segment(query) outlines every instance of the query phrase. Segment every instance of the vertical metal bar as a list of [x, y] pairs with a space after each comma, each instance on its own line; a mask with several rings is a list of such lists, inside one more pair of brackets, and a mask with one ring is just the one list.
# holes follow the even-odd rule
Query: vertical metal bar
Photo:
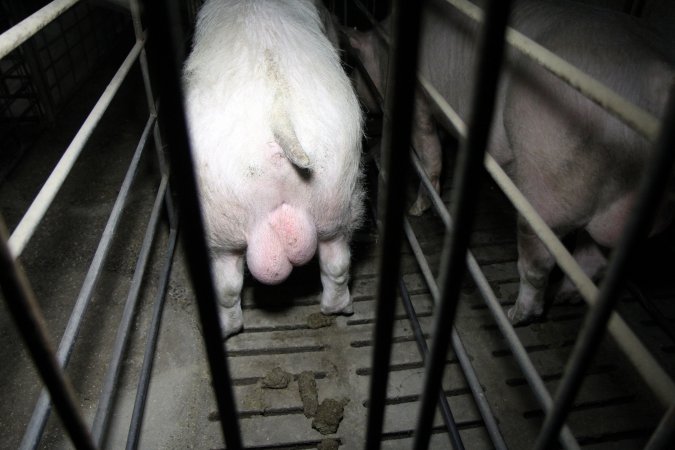
[[675, 401], [665, 414], [658, 426], [645, 446], [645, 450], [664, 450], [669, 448], [671, 449], [675, 447]]
[[3, 220], [0, 216], [0, 283], [8, 309], [12, 315], [17, 328], [24, 340], [41, 377], [49, 392], [55, 407], [75, 447], [79, 449], [96, 449], [86, 424], [78, 408], [72, 387], [60, 367], [51, 344], [41, 312], [27, 279], [23, 271], [14, 260], [7, 244], [8, 234]]
[[[137, 42], [144, 44], [139, 56], [140, 64], [148, 108], [151, 116], [157, 117], [157, 106], [150, 79], [145, 43], [146, 37], [143, 28], [141, 17], [141, 9], [138, 0], [130, 0], [129, 3], [135, 35]], [[167, 163], [162, 140], [157, 123], [153, 131], [153, 135], [159, 167], [162, 175], [169, 175], [169, 168]], [[174, 228], [177, 227], [177, 215], [174, 210], [173, 198], [170, 195], [166, 197], [166, 204], [170, 227]]]
[[505, 43], [504, 33], [507, 25], [510, 2], [505, 0], [494, 0], [488, 3], [480, 42], [476, 81], [473, 96], [470, 126], [467, 137], [461, 148], [455, 178], [455, 207], [451, 215], [455, 220], [454, 226], [446, 235], [439, 281], [442, 302], [437, 307], [434, 322], [434, 335], [431, 348], [431, 353], [426, 365], [424, 389], [414, 440], [414, 449], [424, 449], [428, 448], [435, 409], [435, 398], [441, 383], [445, 360], [451, 335], [448, 331], [454, 320], [462, 280], [466, 267], [466, 254], [476, 206], [483, 163], [493, 112]]
[[168, 247], [166, 255], [165, 264], [159, 284], [159, 290], [157, 293], [153, 309], [153, 314], [145, 349], [143, 363], [139, 378], [136, 397], [134, 405], [126, 447], [127, 450], [137, 450], [140, 439], [140, 435], [149, 387], [161, 322], [164, 307], [166, 299], [166, 292], [170, 277], [177, 239], [178, 228], [172, 228], [170, 231]]
[[204, 227], [199, 202], [182, 101], [180, 75], [184, 53], [176, 2], [165, 0], [153, 0], [146, 3], [146, 10], [154, 12], [148, 15], [148, 30], [150, 37], [150, 57], [154, 59], [152, 75], [159, 89], [159, 95], [162, 100], [162, 119], [160, 123], [163, 134], [172, 145], [169, 153], [172, 173], [175, 177], [173, 184], [178, 195], [180, 218], [184, 230], [183, 241], [193, 286], [195, 292], [205, 345], [211, 370], [212, 382], [220, 415], [222, 431], [228, 449], [233, 450], [242, 448], [241, 438], [238, 419], [217, 307], [216, 294], [211, 276], [211, 266], [204, 235]]
[[112, 408], [113, 397], [116, 391], [124, 355], [128, 342], [136, 308], [139, 297], [139, 293], [158, 226], [162, 209], [162, 204], [167, 193], [168, 177], [164, 176], [160, 183], [137, 262], [123, 312], [115, 339], [111, 357], [92, 427], [92, 434], [95, 442], [98, 446], [102, 446], [104, 436], [106, 431]]
[[[58, 348], [57, 357], [62, 368], [67, 365], [78, 335], [84, 314], [89, 304], [110, 248], [112, 240], [115, 234], [127, 199], [145, 146], [139, 144], [133, 156], [109, 218], [89, 268]], [[21, 443], [20, 448], [24, 450], [37, 448], [40, 439], [50, 412], [50, 404], [48, 394], [43, 390], [38, 399], [36, 406]], [[154, 122], [153, 118], [149, 118], [140, 141], [145, 142]]]
[[565, 374], [556, 393], [553, 409], [548, 412], [541, 431], [535, 444], [535, 449], [547, 449], [555, 439], [580, 387], [586, 370], [600, 343], [624, 280], [624, 272], [633, 253], [646, 237], [653, 222], [670, 176], [675, 158], [675, 129], [672, 125], [675, 121], [675, 85], [673, 83], [661, 125], [661, 130], [652, 156], [643, 174], [638, 193], [636, 206], [626, 226], [618, 247], [614, 250], [606, 276], [601, 285], [597, 300], [588, 313], [565, 370]]
[[412, 121], [412, 115], [421, 11], [423, 2], [397, 1], [394, 6], [393, 18], [393, 44], [390, 49], [390, 67], [386, 106], [391, 108], [390, 120], [385, 121], [382, 146], [383, 151], [382, 162], [383, 171], [378, 194], [379, 216], [383, 225], [377, 291], [377, 305], [372, 364], [373, 371], [370, 382], [370, 397], [367, 426], [366, 449], [379, 449], [382, 430], [392, 339], [396, 292], [396, 281], [399, 277], [400, 263], [400, 250], [403, 233], [403, 219], [406, 205], [400, 200], [404, 197], [409, 161], [409, 150]]

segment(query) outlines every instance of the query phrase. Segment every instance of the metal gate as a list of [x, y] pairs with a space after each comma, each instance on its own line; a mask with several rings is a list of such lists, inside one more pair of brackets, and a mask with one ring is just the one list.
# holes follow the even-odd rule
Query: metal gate
[[[382, 35], [392, 46], [389, 98], [385, 101], [382, 159], [375, 162], [387, 176], [378, 178], [381, 203], [377, 205], [378, 245], [371, 312], [348, 320], [349, 333], [363, 325], [374, 325], [371, 338], [362, 332], [348, 344], [352, 348], [369, 347], [369, 366], [356, 370], [368, 385], [363, 446], [376, 449], [387, 442], [415, 448], [458, 448], [507, 447], [506, 433], [495, 413], [500, 401], [491, 397], [480, 372], [471, 349], [471, 335], [462, 333], [460, 298], [469, 290], [464, 277], [467, 268], [483, 301], [471, 300], [469, 308], [491, 318], [490, 333], [498, 332], [505, 347], [491, 354], [495, 359], [509, 353], [522, 373], [511, 383], [530, 387], [543, 423], [529, 446], [542, 449], [559, 445], [567, 449], [592, 444], [592, 440], [581, 441], [565, 424], [586, 373], [604, 369], [592, 363], [607, 330], [661, 403], [662, 419], [637, 440], [650, 448], [666, 448], [673, 443], [675, 426], [675, 382], [615, 311], [627, 263], [645, 232], [672, 169], [675, 129], [661, 124], [675, 124], [675, 95], [672, 91], [662, 123], [508, 26], [509, 1], [491, 1], [484, 13], [465, 0], [446, 0], [453, 6], [483, 24], [472, 116], [465, 124], [424, 78], [418, 81], [444, 114], [460, 142], [450, 200], [436, 194], [415, 153], [410, 151], [411, 121], [421, 9], [426, 2], [398, 2], [392, 16], [393, 36]], [[179, 220], [206, 349], [221, 431], [228, 448], [313, 448], [319, 443], [312, 439], [296, 443], [249, 443], [239, 424], [248, 411], [238, 411], [231, 375], [236, 356], [250, 351], [236, 343], [224, 347], [199, 210], [180, 96], [180, 74], [186, 43], [180, 31], [181, 11], [173, 2], [145, 2], [147, 33], [144, 29], [138, 1], [129, 2], [137, 41], [11, 236], [2, 238], [2, 285], [5, 299], [46, 387], [39, 400], [20, 447], [38, 447], [52, 403], [76, 448], [97, 448], [103, 445], [148, 260], [164, 213], [167, 226], [155, 302], [126, 448], [137, 448], [175, 247]], [[584, 275], [565, 248], [485, 150], [505, 45], [510, 45], [574, 87], [655, 143], [655, 155], [643, 177], [640, 204], [611, 260], [607, 275], [598, 288]], [[17, 261], [134, 62], [139, 61], [150, 113], [57, 351], [52, 350], [42, 312]], [[484, 168], [521, 216], [526, 218], [588, 303], [578, 335], [564, 345], [571, 352], [553, 394], [546, 385], [552, 376], [538, 371], [531, 355], [537, 351], [536, 338], [514, 329], [505, 315], [503, 295], [497, 295], [470, 246]], [[123, 311], [93, 423], [86, 422], [64, 372], [121, 217], [151, 133], [160, 170], [155, 199]], [[415, 235], [413, 220], [405, 217], [406, 188], [410, 166], [425, 184], [441, 224], [425, 232], [437, 233], [435, 259], [439, 270], [429, 262], [428, 242]], [[73, 0], [56, 0], [0, 36], [0, 59], [78, 1]], [[419, 392], [408, 391], [393, 399], [387, 396], [398, 365], [417, 370]], [[384, 415], [397, 416], [394, 411], [407, 397], [415, 397], [415, 411], [398, 412], [413, 424], [389, 429]], [[394, 346], [407, 342], [419, 348], [422, 363], [416, 366], [396, 360]], [[405, 237], [421, 274], [413, 280], [404, 270], [400, 247]], [[447, 388], [448, 376], [464, 380], [460, 387]], [[403, 324], [396, 300], [400, 296], [408, 325]], [[174, 206], [169, 187], [169, 169], [178, 204]], [[159, 125], [154, 90], [162, 100]], [[454, 355], [453, 374], [448, 374], [448, 354]], [[150, 36], [150, 63], [145, 53], [146, 35]], [[409, 331], [405, 337], [394, 334], [400, 326]], [[370, 14], [357, 0], [349, 5]], [[464, 417], [464, 401], [475, 414]], [[347, 446], [355, 444], [346, 437], [337, 443]], [[433, 420], [438, 406], [443, 423]], [[426, 304], [413, 298], [424, 292]], [[323, 345], [305, 345], [305, 353]], [[163, 159], [166, 142], [170, 162]]]

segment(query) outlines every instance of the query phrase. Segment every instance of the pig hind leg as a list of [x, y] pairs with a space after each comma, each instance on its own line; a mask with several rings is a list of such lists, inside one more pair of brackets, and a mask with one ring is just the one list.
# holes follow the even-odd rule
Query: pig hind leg
[[519, 217], [518, 224], [518, 269], [520, 280], [518, 296], [515, 305], [508, 312], [508, 317], [514, 325], [524, 324], [542, 315], [544, 310], [544, 295], [548, 282], [549, 275], [555, 263], [554, 259], [525, 220]]
[[219, 315], [221, 324], [225, 337], [239, 332], [243, 326], [243, 321], [241, 305], [241, 291], [243, 286], [244, 272], [244, 259], [243, 255], [231, 254], [218, 255], [214, 260], [213, 271], [219, 306]]
[[[413, 121], [412, 139], [412, 143], [417, 153], [421, 160], [422, 166], [427, 174], [436, 192], [440, 194], [440, 175], [442, 164], [442, 153], [440, 141], [437, 131], [435, 122], [432, 116], [430, 108], [426, 100], [422, 98], [421, 93], [418, 92], [416, 97]], [[422, 183], [420, 183], [417, 197], [409, 211], [411, 215], [418, 216], [422, 214], [431, 204], [428, 196]]]
[[318, 246], [321, 275], [323, 290], [321, 297], [321, 312], [325, 314], [353, 314], [352, 301], [348, 286], [350, 263], [350, 251], [347, 239], [341, 236], [329, 241], [321, 241]]
[[[576, 261], [587, 276], [596, 282], [606, 267], [607, 263], [607, 259], [598, 246], [590, 237], [586, 232], [579, 232], [573, 254]], [[555, 301], [570, 302], [575, 303], [582, 299], [576, 287], [566, 275], [554, 295]]]

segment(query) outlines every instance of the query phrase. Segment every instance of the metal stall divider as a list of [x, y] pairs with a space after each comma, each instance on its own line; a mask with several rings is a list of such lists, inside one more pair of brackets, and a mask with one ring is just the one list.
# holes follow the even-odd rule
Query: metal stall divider
[[[506, 40], [516, 48], [577, 89], [650, 140], [655, 140], [659, 126], [659, 121], [565, 61], [509, 27]], [[539, 235], [568, 276], [573, 279], [587, 301], [593, 304], [598, 290], [579, 268], [575, 261], [490, 155], [485, 155], [485, 167], [519, 212], [531, 222]], [[469, 253], [467, 258], [470, 271], [497, 323], [534, 393], [545, 411], [550, 412], [554, 405], [549, 393], [519, 340], [474, 257]], [[673, 382], [617, 314], [612, 313], [609, 329], [631, 361], [635, 364], [645, 380], [667, 407], [673, 400]], [[418, 75], [420, 85], [444, 115], [457, 135], [465, 137], [467, 128], [463, 121], [438, 92], [422, 75]], [[451, 220], [443, 201], [433, 188], [416, 155], [412, 153], [413, 164], [437, 212], [447, 227]], [[411, 229], [408, 225], [405, 232], [431, 292], [437, 291], [430, 269]], [[463, 0], [445, 0], [474, 20], [483, 21], [483, 13], [479, 8]], [[666, 424], [672, 422], [672, 405], [664, 416], [661, 424], [652, 437], [652, 441], [661, 443], [665, 435], [672, 435]], [[355, 4], [368, 18], [374, 26], [379, 38], [388, 43], [386, 34], [359, 0], [355, 0]], [[579, 448], [568, 428], [563, 426], [561, 437], [563, 445], [567, 448]], [[382, 104], [380, 96], [362, 64], [357, 59], [357, 66], [372, 91]], [[548, 438], [552, 440], [560, 428], [549, 432]], [[668, 123], [667, 114], [662, 123]], [[662, 169], [666, 177], [668, 169]], [[665, 135], [662, 140], [669, 139]]]
[[415, 432], [414, 449], [428, 449], [435, 407], [435, 398], [441, 388], [442, 376], [445, 367], [445, 359], [452, 333], [447, 333], [447, 326], [454, 323], [461, 285], [465, 270], [466, 256], [479, 191], [476, 187], [481, 181], [479, 175], [488, 140], [504, 52], [504, 35], [509, 15], [510, 1], [495, 0], [488, 3], [478, 46], [479, 56], [476, 69], [477, 82], [472, 95], [471, 117], [466, 139], [462, 141], [454, 181], [456, 189], [454, 196], [456, 203], [452, 213], [456, 218], [452, 228], [446, 229], [439, 278], [440, 289], [434, 319], [431, 357], [426, 364], [423, 394]]
[[[32, 355], [43, 355], [35, 361], [50, 392], [53, 401], [76, 448], [96, 448], [102, 444], [110, 408], [110, 400], [115, 390], [119, 373], [119, 361], [125, 349], [130, 330], [129, 326], [159, 222], [162, 204], [165, 204], [170, 230], [164, 270], [161, 274], [152, 327], [147, 347], [154, 347], [165, 294], [168, 283], [177, 231], [177, 222], [168, 187], [168, 174], [162, 151], [162, 143], [156, 123], [156, 102], [150, 85], [138, 4], [133, 0], [131, 6], [137, 41], [75, 136], [7, 243], [3, 242], [3, 262], [7, 267], [3, 274], [20, 275], [20, 269], [16, 260], [32, 236], [68, 175], [89, 138], [136, 60], [140, 59], [150, 115], [130, 164], [60, 344], [58, 352], [54, 354], [47, 339], [41, 312], [31, 295], [26, 281], [21, 289], [14, 282], [19, 279], [3, 278], [3, 289], [10, 308], [30, 306], [31, 315], [20, 320], [29, 320], [28, 326], [19, 326]], [[102, 413], [97, 415], [94, 435], [90, 434], [80, 412], [76, 410], [64, 370], [72, 352], [84, 314], [90, 302], [117, 228], [151, 130], [153, 134], [162, 178], [137, 265], [124, 314], [125, 318], [118, 332], [114, 359], [99, 406]], [[4, 56], [74, 5], [77, 0], [55, 0], [0, 36], [0, 57]], [[44, 390], [40, 396], [20, 448], [35, 448], [40, 442], [50, 410], [50, 396]], [[139, 382], [138, 397], [145, 398], [149, 378], [144, 374]], [[155, 350], [147, 350], [143, 366], [151, 365]]]
[[169, 153], [179, 204], [181, 222], [184, 232], [183, 239], [190, 275], [197, 300], [200, 320], [212, 378], [212, 384], [216, 398], [223, 435], [227, 448], [235, 450], [243, 447], [232, 386], [218, 313], [209, 257], [204, 236], [204, 229], [190, 150], [182, 101], [180, 75], [184, 53], [184, 43], [180, 25], [180, 15], [176, 2], [167, 1], [148, 1], [145, 6], [156, 13], [149, 15], [148, 30], [150, 37], [153, 76], [157, 83], [159, 95], [162, 100], [162, 123], [164, 135], [172, 144]]
[[426, 2], [412, 2], [400, 1], [395, 3], [393, 18], [393, 44], [390, 49], [391, 70], [388, 75], [389, 87], [386, 105], [391, 108], [391, 117], [385, 122], [383, 166], [378, 202], [378, 214], [383, 224], [377, 285], [376, 320], [374, 331], [374, 343], [366, 442], [366, 449], [380, 449], [383, 426], [386, 392], [392, 344], [392, 333], [394, 321], [396, 286], [400, 268], [399, 251], [403, 235], [404, 204], [400, 200], [404, 193], [408, 164], [408, 150], [410, 143], [415, 80], [415, 69], [417, 65], [419, 31], [422, 5]]

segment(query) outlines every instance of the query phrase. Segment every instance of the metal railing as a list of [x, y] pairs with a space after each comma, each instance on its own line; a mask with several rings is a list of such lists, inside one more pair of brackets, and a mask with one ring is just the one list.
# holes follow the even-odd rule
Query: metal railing
[[[60, 416], [68, 434], [76, 448], [96, 448], [102, 445], [111, 411], [111, 402], [119, 382], [121, 361], [127, 346], [134, 311], [139, 298], [141, 284], [147, 271], [149, 255], [155, 243], [163, 210], [168, 218], [169, 237], [164, 254], [165, 260], [154, 308], [129, 436], [128, 448], [136, 448], [149, 384], [149, 372], [152, 364], [177, 236], [177, 213], [170, 194], [168, 166], [164, 159], [162, 142], [157, 123], [157, 102], [152, 90], [145, 51], [145, 34], [142, 28], [138, 1], [131, 0], [130, 9], [134, 25], [136, 42], [93, 108], [10, 237], [2, 236], [2, 286], [5, 300], [19, 325], [19, 329], [47, 387], [40, 395], [20, 447], [24, 449], [36, 448], [40, 444], [52, 403]], [[137, 60], [140, 64], [150, 114], [120, 189], [56, 353], [51, 347], [42, 314], [31, 292], [29, 283], [23, 274], [17, 259], [39, 226], [90, 137]], [[146, 150], [152, 132], [161, 175], [154, 206], [139, 255], [116, 340], [112, 358], [92, 430], [86, 424], [74, 398], [64, 371], [73, 350], [85, 312], [89, 305], [117, 230], [143, 155]], [[6, 55], [73, 6], [78, 0], [55, 0], [4, 33], [0, 37], [0, 58]]]
[[[548, 416], [537, 443], [538, 448], [547, 448], [561, 431], [560, 439], [565, 448], [579, 448], [569, 429], [562, 426], [584, 373], [606, 327], [649, 385], [666, 407], [675, 403], [675, 384], [622, 319], [612, 310], [620, 280], [615, 276], [607, 276], [600, 291], [579, 267], [575, 260], [491, 156], [485, 154], [485, 168], [522, 216], [527, 220], [561, 267], [592, 307], [568, 364], [555, 401], [551, 396], [529, 358], [475, 259], [469, 251], [467, 258], [470, 272], [536, 397]], [[585, 95], [648, 139], [658, 141], [657, 151], [650, 164], [652, 168], [644, 177], [640, 206], [634, 213], [634, 221], [640, 225], [628, 225], [620, 250], [611, 260], [610, 271], [620, 275], [625, 269], [625, 258], [622, 254], [630, 254], [631, 242], [645, 235], [645, 227], [655, 210], [654, 201], [664, 189], [672, 166], [673, 130], [660, 125], [675, 122], [674, 113], [666, 112], [661, 122], [578, 69], [515, 30], [508, 28], [504, 38], [509, 44]], [[460, 141], [468, 139], [471, 129], [424, 76], [419, 73], [418, 81], [428, 97], [445, 117]], [[435, 191], [414, 152], [410, 157], [435, 210], [448, 228], [452, 229], [450, 215], [441, 198]], [[415, 251], [416, 238], [408, 226], [407, 236], [425, 279], [434, 298], [439, 298], [437, 285], [421, 251]], [[483, 11], [465, 0], [445, 0], [475, 21], [483, 22]], [[384, 104], [362, 64], [356, 63], [376, 99], [379, 98], [385, 117], [394, 113], [390, 108], [391, 102]], [[370, 19], [379, 38], [389, 45], [390, 38], [359, 0], [354, 0], [355, 5]], [[431, 421], [421, 417], [417, 430], [419, 448], [424, 448], [428, 431], [422, 427]], [[437, 365], [428, 364], [427, 381], [432, 377], [439, 377], [443, 369], [441, 352]], [[431, 398], [438, 393], [438, 388], [425, 383], [428, 408], [433, 408]], [[465, 247], [455, 242], [454, 248], [463, 259]], [[654, 441], [666, 433], [663, 424], [655, 433]], [[447, 324], [451, 324], [452, 312], [436, 324]], [[664, 424], [672, 419], [672, 411], [662, 419]], [[447, 276], [448, 265], [441, 269], [441, 277]], [[390, 151], [388, 145], [383, 141], [382, 151]], [[458, 171], [455, 179], [465, 176], [464, 172]], [[484, 85], [479, 82], [475, 84], [484, 90]], [[675, 95], [673, 91], [670, 96], [672, 104]], [[460, 189], [456, 196], [463, 196]]]

